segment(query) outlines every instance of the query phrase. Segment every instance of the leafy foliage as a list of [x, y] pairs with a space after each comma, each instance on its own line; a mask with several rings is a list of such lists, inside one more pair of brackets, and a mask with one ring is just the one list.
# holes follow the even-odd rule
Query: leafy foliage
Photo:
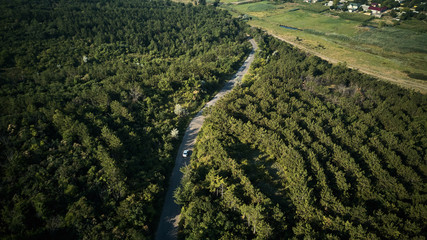
[[182, 206], [182, 232], [184, 236], [193, 239], [221, 238], [226, 239], [402, 239], [416, 238], [422, 239], [427, 228], [426, 195], [426, 138], [427, 100], [425, 95], [408, 91], [349, 69], [344, 64], [332, 65], [314, 56], [308, 56], [286, 44], [270, 37], [261, 36], [257, 38], [261, 49], [251, 68], [251, 74], [240, 88], [236, 89], [211, 109], [199, 136], [191, 164], [184, 169], [182, 185], [176, 193], [177, 200]]
[[19, 239], [36, 238], [101, 239], [124, 238], [143, 239], [152, 237], [170, 170], [173, 163], [179, 132], [184, 129], [187, 118], [174, 115], [174, 106], [179, 104], [193, 113], [220, 86], [224, 79], [232, 73], [249, 49], [240, 23], [226, 13], [207, 6], [198, 7], [164, 1], [121, 0], [103, 1], [89, 1], [23, 0], [19, 1], [1, 1], [0, 6], [1, 37], [0, 54], [0, 135], [1, 186], [0, 191], [0, 235], [6, 238]]

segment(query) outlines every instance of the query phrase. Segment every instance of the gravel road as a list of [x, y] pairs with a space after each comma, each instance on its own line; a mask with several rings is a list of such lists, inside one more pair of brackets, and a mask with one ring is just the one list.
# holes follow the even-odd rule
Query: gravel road
[[[181, 144], [179, 148], [178, 155], [176, 158], [175, 163], [169, 183], [169, 187], [165, 197], [161, 216], [155, 237], [156, 240], [172, 240], [177, 239], [177, 234], [180, 210], [180, 206], [175, 203], [174, 200], [173, 194], [175, 190], [179, 185], [183, 174], [180, 172], [180, 168], [189, 163], [190, 157], [184, 158], [182, 156], [182, 152], [186, 149], [192, 150], [196, 141], [197, 134], [201, 128], [204, 121], [204, 117], [202, 114], [203, 109], [196, 114], [196, 115], [190, 123], [186, 131]], [[258, 47], [256, 43], [253, 39], [249, 40], [252, 45], [252, 51], [244, 63], [235, 74], [215, 96], [212, 100], [207, 103], [204, 108], [214, 105], [214, 104], [234, 87], [237, 82], [241, 81], [242, 77], [248, 72], [250, 66], [254, 59], [254, 54]]]

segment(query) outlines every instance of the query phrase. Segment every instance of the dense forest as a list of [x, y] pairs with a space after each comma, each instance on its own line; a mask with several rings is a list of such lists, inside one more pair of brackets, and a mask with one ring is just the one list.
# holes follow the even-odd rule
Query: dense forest
[[181, 236], [190, 239], [424, 239], [427, 231], [427, 154], [427, 96], [401, 88], [349, 69], [344, 64], [332, 65], [314, 56], [307, 55], [285, 43], [261, 34], [256, 38], [261, 49], [251, 68], [251, 72], [241, 85], [210, 109], [205, 111], [208, 116], [198, 137], [191, 164], [182, 169], [184, 175], [181, 186], [175, 193], [177, 202], [182, 205]]
[[152, 239], [159, 218], [164, 192], [177, 149], [177, 145], [190, 116], [205, 102], [238, 67], [250, 49], [243, 30], [244, 26], [224, 11], [217, 10], [212, 6], [196, 6], [173, 3], [169, 1], [127, 0], [15, 0], [0, 2], [0, 209], [0, 239]]

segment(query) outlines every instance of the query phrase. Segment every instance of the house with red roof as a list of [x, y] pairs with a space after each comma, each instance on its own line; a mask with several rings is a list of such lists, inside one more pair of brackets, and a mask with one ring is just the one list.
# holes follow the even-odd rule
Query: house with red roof
[[379, 18], [383, 15], [382, 14], [388, 9], [385, 7], [380, 7], [380, 5], [375, 3], [376, 4], [371, 4], [371, 6], [367, 9], [370, 10], [372, 15]]

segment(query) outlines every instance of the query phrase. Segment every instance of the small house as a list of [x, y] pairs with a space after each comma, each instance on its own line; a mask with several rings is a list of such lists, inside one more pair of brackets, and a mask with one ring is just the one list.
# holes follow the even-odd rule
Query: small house
[[373, 16], [380, 18], [382, 16], [383, 12], [384, 12], [388, 9], [385, 7], [375, 7], [371, 6], [367, 9], [371, 11]]
[[358, 9], [360, 5], [361, 4], [355, 3], [350, 3], [347, 7], [348, 11], [351, 12], [356, 12]]
[[370, 6], [365, 4], [361, 5], [361, 6], [364, 12], [368, 11], [368, 10]]

